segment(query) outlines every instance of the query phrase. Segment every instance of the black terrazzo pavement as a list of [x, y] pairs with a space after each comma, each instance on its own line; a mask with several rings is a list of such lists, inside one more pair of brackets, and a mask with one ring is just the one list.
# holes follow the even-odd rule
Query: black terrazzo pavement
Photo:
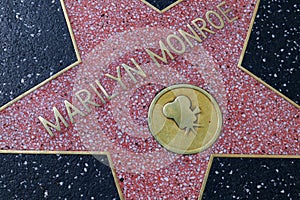
[[300, 200], [300, 159], [284, 158], [237, 158], [215, 157], [213, 161], [203, 195], [203, 200], [230, 200], [234, 199], [245, 200]]
[[144, 0], [146, 1], [152, 5], [160, 10], [162, 10], [174, 3], [178, 1], [179, 0]]
[[0, 37], [0, 107], [42, 82], [63, 69], [77, 61], [76, 55], [61, 4], [59, 0], [0, 0], [0, 28], [1, 26]]
[[32, 154], [0, 154], [0, 199], [3, 200], [30, 200], [53, 199], [57, 200], [61, 199], [66, 200], [94, 200], [115, 200], [120, 199], [117, 190], [110, 167], [103, 163], [108, 163], [107, 155], [98, 155], [97, 159], [91, 155], [64, 155], [44, 154], [40, 155]]
[[243, 59], [242, 66], [260, 78], [268, 84], [286, 96], [299, 105], [300, 101], [300, 0], [261, 0], [252, 30], [246, 52]]

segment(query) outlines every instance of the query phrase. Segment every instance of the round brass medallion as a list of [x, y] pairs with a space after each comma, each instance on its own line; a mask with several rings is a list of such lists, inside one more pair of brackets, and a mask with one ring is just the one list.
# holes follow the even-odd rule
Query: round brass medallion
[[222, 126], [222, 115], [219, 107], [215, 99], [206, 91], [198, 87], [187, 84], [179, 84], [168, 87], [163, 90], [155, 97], [150, 106], [148, 114], [148, 122], [151, 133], [161, 145], [170, 151], [181, 154], [191, 154], [203, 151], [211, 146], [216, 140], [220, 134]]

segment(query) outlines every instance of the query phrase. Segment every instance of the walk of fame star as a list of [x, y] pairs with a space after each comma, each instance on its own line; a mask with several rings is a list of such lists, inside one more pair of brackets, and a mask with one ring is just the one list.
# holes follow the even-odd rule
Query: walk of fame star
[[[7, 101], [14, 100], [0, 112], [0, 148], [5, 151], [17, 150], [54, 151], [106, 151], [110, 153], [124, 199], [197, 199], [202, 197], [208, 199], [211, 192], [224, 199], [251, 198], [253, 193], [262, 199], [266, 193], [275, 195], [270, 199], [299, 198], [299, 174], [288, 170], [299, 172], [299, 133], [300, 128], [299, 95], [299, 44], [299, 3], [291, 0], [285, 1], [205, 1], [199, 0], [165, 1], [166, 5], [160, 5], [160, 1], [122, 1], [60, 0], [38, 1], [31, 0], [26, 2], [1, 3], [1, 26], [15, 30], [15, 38], [9, 38], [9, 34], [2, 30], [0, 62], [5, 68], [0, 68], [0, 97], [7, 96], [6, 101], [0, 105], [6, 105]], [[178, 84], [189, 84], [203, 89], [213, 96], [219, 106], [223, 116], [223, 125], [220, 135], [212, 145], [204, 151], [191, 155], [176, 154], [165, 149], [152, 135], [148, 126], [148, 112], [150, 104], [158, 93], [169, 86]], [[48, 77], [79, 60], [67, 25], [72, 28], [82, 63], [66, 71], [59, 76], [50, 78], [43, 86], [35, 87], [42, 76]], [[22, 85], [27, 83], [33, 88], [16, 100], [14, 94], [23, 94]], [[71, 24], [65, 23], [59, 2], [65, 6]], [[234, 175], [249, 177], [253, 181], [237, 183]], [[42, 33], [52, 34], [57, 32], [63, 36], [50, 39]], [[219, 182], [219, 190], [210, 190], [222, 176], [225, 182]], [[33, 6], [37, 10], [34, 15], [23, 11]], [[258, 170], [265, 171], [268, 177], [262, 175], [250, 176]], [[50, 64], [44, 60], [56, 60], [49, 70], [43, 65]], [[16, 63], [11, 56], [15, 51], [20, 63]], [[46, 15], [53, 24], [42, 23]], [[175, 119], [179, 125], [193, 123]], [[40, 55], [35, 54], [37, 49], [47, 49]], [[9, 86], [9, 81], [18, 84], [13, 88]], [[271, 162], [265, 155], [275, 155]], [[88, 180], [78, 178], [78, 182], [83, 184]], [[167, 112], [165, 118], [175, 120]], [[27, 40], [21, 40], [25, 36], [36, 40]], [[53, 136], [44, 127], [49, 126]], [[263, 158], [256, 160], [252, 155]], [[38, 81], [32, 81], [33, 74]], [[41, 123], [41, 117], [48, 122]], [[38, 67], [46, 70], [35, 71]], [[20, 51], [26, 46], [26, 52]], [[200, 112], [199, 118], [205, 114]], [[89, 188], [83, 189], [88, 193]], [[281, 185], [274, 188], [274, 184]]]

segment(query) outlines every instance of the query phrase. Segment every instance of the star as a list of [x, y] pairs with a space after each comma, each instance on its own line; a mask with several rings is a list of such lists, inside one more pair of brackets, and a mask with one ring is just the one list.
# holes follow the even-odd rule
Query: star
[[[156, 12], [141, 1], [80, 1], [64, 0], [74, 35], [82, 60], [81, 64], [69, 70], [0, 112], [0, 148], [6, 150], [40, 150], [109, 151], [112, 158], [123, 195], [125, 199], [198, 199], [211, 154], [263, 154], [296, 155], [299, 151], [299, 132], [300, 128], [299, 109], [240, 69], [238, 64], [257, 1], [236, 1], [212, 2], [192, 0], [180, 2], [177, 6], [163, 13]], [[165, 149], [152, 137], [147, 125], [148, 108], [155, 95], [164, 88], [175, 83], [188, 83], [204, 89], [211, 93], [221, 108], [224, 122], [220, 137], [210, 148], [200, 154], [186, 155], [174, 154]], [[50, 136], [38, 117], [42, 116], [54, 125], [56, 121], [53, 106], [58, 110], [69, 126], [60, 123], [60, 131], [51, 128], [55, 136]], [[182, 37], [185, 47], [173, 34], [180, 34], [179, 30], [190, 31], [188, 24], [200, 35], [200, 39], [196, 39], [190, 44]], [[166, 53], [166, 62], [157, 59], [160, 67], [150, 58], [149, 51], [161, 56], [163, 43], [173, 57]], [[95, 88], [104, 99], [104, 104], [90, 85], [94, 82], [98, 80], [108, 95], [104, 95], [100, 87]], [[88, 90], [92, 96], [88, 99], [88, 93], [80, 93], [83, 104], [76, 95], [77, 91]], [[73, 109], [67, 110], [64, 101], [66, 100], [83, 113]], [[142, 76], [137, 66], [131, 62], [133, 58], [147, 76]], [[223, 12], [229, 9], [227, 17], [217, 8], [218, 4]], [[199, 29], [194, 28], [193, 20], [198, 25]], [[74, 124], [69, 117], [73, 116]], [[132, 68], [124, 68], [124, 64]]]

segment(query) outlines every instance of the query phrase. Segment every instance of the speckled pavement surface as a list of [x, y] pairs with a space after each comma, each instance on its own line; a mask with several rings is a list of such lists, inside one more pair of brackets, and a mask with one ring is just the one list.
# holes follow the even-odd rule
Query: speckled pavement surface
[[286, 157], [277, 158], [273, 157], [263, 158], [248, 157], [242, 156], [240, 158], [236, 157], [225, 156], [216, 155], [213, 160], [202, 199], [223, 199], [221, 200], [234, 199], [298, 199], [300, 194], [299, 187], [299, 183], [300, 179], [299, 175], [300, 169], [300, 162], [299, 158], [284, 158]]
[[[225, 1], [223, 9], [231, 9], [228, 15], [231, 19], [239, 17], [231, 22], [216, 8], [222, 1], [185, 0], [161, 14], [141, 1], [105, 1], [65, 0], [65, 4], [82, 61], [82, 63], [68, 70], [1, 111], [0, 116], [0, 149], [5, 150], [88, 151], [109, 151], [111, 155], [121, 189], [125, 199], [198, 199], [211, 154], [299, 155], [300, 113], [298, 103], [299, 75], [298, 41], [290, 42], [291, 56], [281, 55], [281, 44], [286, 39], [279, 39], [266, 36], [259, 37], [259, 44], [267, 44], [267, 48], [276, 49], [268, 45], [269, 40], [278, 46], [278, 62], [272, 58], [272, 67], [268, 67], [269, 72], [261, 77], [272, 75], [272, 80], [264, 80], [293, 100], [293, 104], [238, 67], [251, 21], [257, 2], [253, 0], [249, 1]], [[159, 145], [149, 131], [147, 123], [148, 108], [156, 93], [168, 86], [180, 83], [189, 83], [205, 89], [218, 101], [223, 114], [223, 128], [220, 136], [213, 146], [202, 153], [184, 156], [169, 152]], [[207, 19], [207, 11], [216, 11], [224, 23], [223, 28], [214, 14], [211, 18], [215, 27], [207, 22], [207, 26], [211, 31], [205, 31], [201, 36], [202, 42], [195, 41], [192, 48], [186, 43], [186, 51], [182, 54], [174, 54], [174, 59], [168, 59], [167, 63], [160, 62], [161, 67], [152, 61], [145, 49], [161, 54], [159, 40], [165, 41], [169, 34], [177, 33], [180, 28], [187, 31], [187, 25], [197, 18]], [[266, 66], [264, 59], [272, 51], [264, 51], [262, 57], [251, 56], [251, 46], [256, 46], [251, 40], [242, 65], [260, 77], [261, 72], [257, 68]], [[135, 74], [136, 82], [121, 69], [123, 85], [107, 76], [108, 73], [117, 78], [118, 74], [117, 67], [123, 64], [133, 66], [132, 57], [145, 72], [146, 77]], [[41, 117], [55, 124], [53, 106], [59, 111], [66, 122], [60, 122], [60, 132], [52, 128], [52, 137], [37, 117]], [[22, 83], [22, 79], [6, 75], [8, 66], [15, 63], [6, 61], [3, 47], [1, 53], [1, 67], [0, 76]], [[87, 107], [81, 104], [75, 94], [79, 91], [83, 100], [88, 94], [88, 90], [93, 96]], [[289, 10], [282, 8], [286, 13], [299, 13], [299, 2], [289, 1], [290, 6]], [[294, 177], [288, 184], [292, 192], [299, 187], [299, 177]], [[300, 35], [296, 20], [286, 20], [295, 25], [287, 36]], [[49, 38], [50, 44], [65, 47], [73, 43], [60, 37], [64, 42], [53, 41]], [[274, 191], [288, 199], [294, 199], [300, 196], [289, 196], [288, 187], [281, 194], [282, 188]], [[26, 19], [26, 13], [15, 15], [20, 11], [14, 11], [11, 4], [8, 10], [12, 11], [14, 21], [18, 18]], [[272, 12], [278, 12], [278, 6], [270, 7], [260, 4], [270, 17]], [[223, 189], [221, 195], [225, 196], [232, 191], [240, 191], [241, 185], [235, 184], [229, 191]], [[36, 60], [44, 60], [48, 57], [57, 58], [55, 53], [48, 55], [43, 54]], [[73, 49], [66, 52], [53, 51], [63, 57], [73, 53]], [[294, 77], [285, 81], [285, 75], [275, 71], [284, 71]], [[235, 198], [244, 199], [248, 194], [246, 189]], [[239, 162], [235, 169], [247, 167], [247, 162]], [[260, 175], [258, 179], [270, 178], [268, 173]], [[25, 71], [36, 69], [28, 63]], [[0, 87], [10, 90], [0, 79]], [[282, 78], [276, 85], [275, 73]], [[3, 23], [10, 18], [0, 14]], [[279, 166], [291, 163], [279, 160]], [[79, 111], [74, 110], [68, 103], [76, 105]], [[295, 65], [280, 65], [281, 61]], [[98, 96], [92, 86], [103, 96]], [[248, 65], [250, 59], [257, 61]], [[69, 66], [63, 65], [55, 71]], [[9, 54], [18, 57], [19, 53]], [[57, 63], [49, 64], [54, 68]], [[13, 52], [19, 52], [14, 46]], [[257, 34], [259, 27], [254, 27]], [[265, 157], [263, 162], [270, 162]], [[33, 57], [28, 53], [28, 59]], [[71, 118], [68, 112], [74, 114]], [[258, 199], [264, 199], [262, 194]], [[17, 42], [11, 41], [12, 46]], [[264, 190], [261, 194], [269, 193]], [[14, 71], [16, 75], [21, 73]], [[98, 85], [102, 86], [106, 93]]]
[[20, 153], [0, 154], [1, 166], [0, 168], [1, 176], [0, 184], [1, 182], [0, 195], [1, 199], [86, 199], [120, 199], [116, 185], [115, 185], [113, 172], [109, 166], [109, 160], [106, 154], [99, 154], [95, 156], [91, 155], [78, 155], [69, 153], [69, 154], [47, 154], [40, 152], [41, 154], [24, 152]]
[[2, 107], [11, 101], [49, 78], [77, 61], [76, 53], [73, 45], [66, 21], [64, 16], [63, 9], [59, 1], [1, 1], [0, 5], [1, 25], [0, 41], [1, 47], [0, 90], [0, 107]]
[[256, 16], [242, 65], [244, 67], [281, 93], [286, 96], [298, 105], [300, 100], [300, 74], [299, 67], [300, 63], [299, 58], [299, 51], [300, 47], [299, 40], [300, 33], [299, 29], [300, 25], [299, 4], [297, 1], [261, 1]]

